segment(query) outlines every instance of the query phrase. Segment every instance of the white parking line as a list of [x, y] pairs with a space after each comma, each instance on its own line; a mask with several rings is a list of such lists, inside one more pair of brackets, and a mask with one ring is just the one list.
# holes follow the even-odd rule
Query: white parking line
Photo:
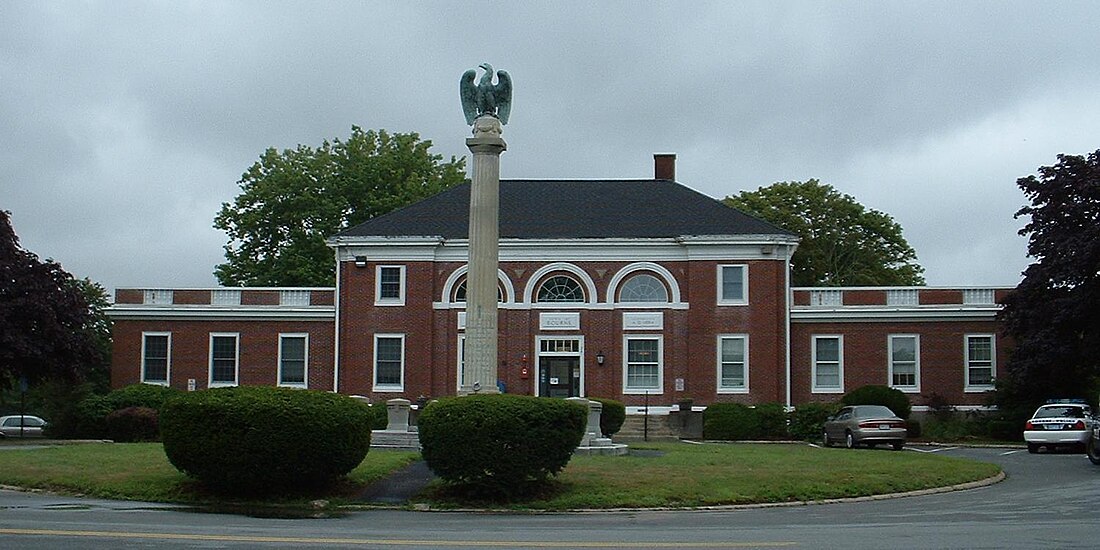
[[906, 448], [917, 452], [928, 453], [934, 453], [944, 451], [957, 449], [959, 447], [950, 447], [931, 449], [926, 450], [924, 449], [920, 449], [912, 447], [908, 447]]
[[1020, 452], [1019, 448], [1015, 450], [1011, 450], [1006, 452], [1001, 453], [1000, 457], [1001, 456], [1005, 456]]

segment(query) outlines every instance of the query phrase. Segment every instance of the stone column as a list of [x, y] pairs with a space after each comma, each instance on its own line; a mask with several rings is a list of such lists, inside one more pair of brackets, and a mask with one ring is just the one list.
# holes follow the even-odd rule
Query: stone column
[[498, 304], [497, 299], [499, 251], [499, 158], [507, 145], [501, 137], [502, 125], [494, 116], [483, 115], [474, 122], [473, 138], [467, 138], [466, 143], [473, 156], [469, 222], [469, 252], [467, 282], [465, 358], [460, 394], [483, 393], [497, 393], [497, 370]]

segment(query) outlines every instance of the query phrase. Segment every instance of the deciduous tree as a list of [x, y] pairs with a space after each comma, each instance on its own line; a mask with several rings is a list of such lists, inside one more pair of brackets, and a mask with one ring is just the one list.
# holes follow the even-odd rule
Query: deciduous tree
[[923, 269], [917, 262], [916, 253], [903, 237], [901, 226], [885, 213], [866, 208], [850, 196], [839, 192], [830, 185], [811, 179], [805, 182], [781, 182], [753, 191], [743, 191], [738, 195], [724, 198], [725, 204], [768, 221], [795, 233], [802, 239], [792, 259], [792, 284], [796, 286], [865, 286], [924, 285]]
[[1009, 361], [999, 381], [999, 399], [1005, 404], [1031, 408], [1048, 398], [1079, 397], [1095, 400], [1100, 386], [1100, 270], [1100, 149], [1086, 156], [1058, 155], [1056, 165], [1040, 167], [1037, 174], [1019, 178], [1016, 183], [1031, 203], [1017, 211], [1016, 216], [1030, 219], [1019, 233], [1028, 237], [1028, 254], [1035, 260], [1024, 272], [1023, 280], [1005, 301], [1000, 317], [1005, 331], [1015, 342]]
[[301, 145], [292, 150], [268, 149], [238, 182], [242, 192], [230, 203], [224, 203], [214, 222], [214, 227], [228, 232], [229, 241], [225, 248], [226, 263], [216, 266], [214, 274], [223, 286], [330, 286], [334, 284], [334, 262], [332, 250], [325, 245], [325, 239], [341, 230], [437, 193], [464, 180], [464, 159], [453, 158], [448, 162], [428, 151], [432, 142], [420, 139], [417, 133], [390, 134], [383, 130], [369, 132], [354, 126], [348, 140], [326, 141], [318, 148]]

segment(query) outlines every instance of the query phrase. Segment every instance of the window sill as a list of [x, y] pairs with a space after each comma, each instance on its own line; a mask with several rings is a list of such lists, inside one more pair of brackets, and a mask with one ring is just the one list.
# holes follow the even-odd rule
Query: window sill
[[389, 300], [387, 301], [377, 301], [373, 304], [376, 306], [385, 307], [396, 307], [405, 306], [405, 302], [403, 300], [397, 301], [399, 300]]
[[141, 383], [150, 385], [163, 386], [167, 387], [171, 385], [168, 380], [142, 380]]
[[663, 395], [663, 390], [658, 388], [646, 388], [638, 389], [630, 388], [626, 388], [622, 391], [624, 395]]
[[382, 385], [382, 386], [377, 385], [373, 387], [373, 391], [377, 392], [394, 393], [403, 392], [404, 390], [403, 386]]
[[717, 391], [718, 394], [749, 394], [750, 390], [747, 388], [718, 388]]
[[989, 386], [970, 386], [964, 388], [964, 393], [982, 393], [992, 391], [996, 388], [991, 385]]
[[811, 390], [811, 394], [841, 394], [845, 393], [843, 388], [815, 388]]
[[299, 389], [308, 389], [306, 383], [279, 383], [277, 387], [283, 387]]
[[911, 394], [919, 394], [920, 392], [919, 387], [907, 386], [889, 386], [893, 389], [895, 389], [904, 393]]
[[234, 387], [238, 386], [238, 383], [234, 381], [235, 382], [211, 382], [208, 384], [208, 388], [229, 387]]

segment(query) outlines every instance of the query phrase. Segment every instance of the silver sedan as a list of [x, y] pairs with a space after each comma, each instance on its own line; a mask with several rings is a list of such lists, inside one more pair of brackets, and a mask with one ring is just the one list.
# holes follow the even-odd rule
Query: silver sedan
[[860, 445], [873, 446], [880, 443], [888, 443], [896, 450], [901, 450], [904, 446], [907, 435], [907, 429], [905, 421], [894, 414], [889, 408], [879, 405], [855, 405], [842, 407], [836, 415], [830, 417], [824, 424], [822, 435], [823, 446], [830, 446], [835, 442], [842, 442], [846, 448], [853, 448]]

